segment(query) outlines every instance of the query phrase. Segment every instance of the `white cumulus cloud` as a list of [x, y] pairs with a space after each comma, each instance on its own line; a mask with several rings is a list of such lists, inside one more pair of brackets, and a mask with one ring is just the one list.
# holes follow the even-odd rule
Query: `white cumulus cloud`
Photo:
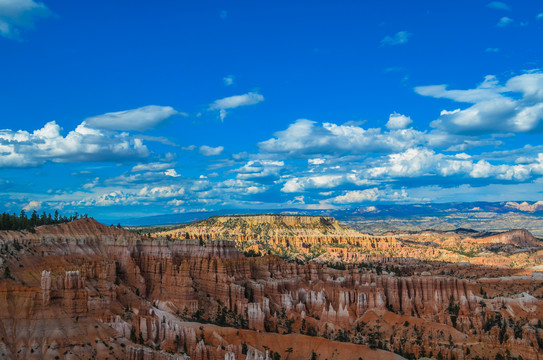
[[303, 177], [299, 177], [288, 179], [282, 187], [281, 191], [287, 193], [301, 192], [309, 189], [313, 189], [332, 188], [340, 185], [345, 181], [343, 175], [318, 175], [320, 176]]
[[[399, 151], [421, 144], [431, 143], [435, 145], [452, 141], [445, 135], [429, 134], [412, 129], [396, 129], [384, 132], [379, 128], [371, 128], [365, 129], [359, 126], [345, 124], [341, 125], [330, 123], [317, 124], [313, 121], [305, 119], [299, 119], [285, 130], [274, 133], [275, 137], [259, 143], [259, 147], [262, 152], [288, 154], [294, 157], [301, 157], [313, 155], [350, 153], [355, 154], [367, 154], [371, 152], [381, 152], [385, 153]], [[393, 123], [398, 120], [394, 125], [407, 124], [407, 119], [393, 119]]]
[[332, 203], [343, 204], [358, 203], [366, 201], [374, 201], [378, 199], [379, 191], [376, 187], [371, 189], [361, 190], [349, 191], [342, 195], [336, 197], [332, 199]]
[[39, 166], [49, 161], [61, 163], [92, 161], [116, 161], [141, 159], [149, 156], [149, 151], [140, 138], [135, 138], [126, 133], [122, 133], [90, 128], [83, 122], [65, 136], [62, 135], [62, 129], [56, 122], [52, 121], [44, 125], [44, 127], [31, 133], [23, 130], [16, 131], [8, 129], [0, 130], [0, 167], [20, 167]]
[[177, 173], [175, 169], [168, 169], [163, 173], [167, 176], [174, 177], [180, 177], [181, 175]]
[[447, 132], [462, 134], [477, 134], [507, 132], [541, 132], [543, 128], [543, 74], [539, 71], [533, 71], [510, 78], [505, 84], [501, 85], [495, 76], [490, 75], [486, 77], [484, 82], [474, 89], [464, 90], [448, 90], [446, 85], [422, 86], [414, 88], [416, 92], [422, 95], [453, 100], [459, 102], [473, 104], [465, 109], [459, 109], [452, 111], [442, 111], [441, 116], [430, 125]]
[[238, 174], [235, 176], [239, 179], [254, 179], [259, 178], [278, 177], [281, 170], [284, 166], [284, 161], [264, 160], [250, 160], [243, 166], [233, 171]]
[[389, 120], [386, 125], [387, 128], [391, 130], [404, 129], [408, 127], [412, 122], [411, 118], [407, 116], [401, 114], [395, 113], [389, 115]]
[[168, 205], [177, 206], [183, 205], [186, 202], [183, 200], [178, 199], [174, 199], [167, 202]]
[[28, 204], [23, 207], [23, 210], [28, 211], [32, 210], [36, 210], [40, 208], [42, 204], [42, 202], [38, 201], [30, 201]]
[[[357, 190], [347, 191], [343, 194], [330, 199], [325, 200], [324, 203], [345, 204], [350, 204], [380, 201], [394, 201], [394, 202], [407, 200], [408, 198], [407, 192], [404, 188], [396, 190], [390, 189], [379, 190], [378, 188], [371, 188], [363, 190]], [[374, 207], [370, 207], [365, 210], [366, 212], [375, 211]]]
[[209, 107], [210, 110], [219, 110], [221, 120], [224, 120], [227, 114], [226, 110], [236, 108], [242, 106], [255, 105], [264, 100], [264, 97], [262, 95], [255, 92], [251, 92], [241, 95], [237, 95], [224, 98], [214, 101]]
[[311, 159], [308, 159], [308, 164], [311, 165], [320, 165], [325, 163], [325, 159], [321, 158], [315, 158]]
[[429, 149], [419, 148], [413, 148], [401, 153], [388, 155], [388, 161], [379, 161], [379, 164], [366, 169], [365, 174], [369, 179], [378, 180], [425, 177], [429, 178], [437, 176], [444, 178], [453, 176], [466, 179], [491, 178], [499, 180], [518, 181], [525, 181], [530, 178], [540, 176], [543, 172], [543, 154], [539, 154], [538, 158], [527, 164], [514, 165], [504, 164], [492, 164], [488, 161], [483, 159], [476, 161], [469, 155], [462, 153], [451, 155], [441, 154]]
[[135, 166], [131, 169], [131, 172], [152, 171], [159, 171], [167, 169], [173, 166], [173, 164], [171, 163], [165, 163], [155, 162], [153, 163], [149, 163], [139, 164]]
[[93, 117], [87, 118], [84, 122], [90, 127], [100, 129], [117, 130], [132, 131], [130, 130], [141, 131], [154, 128], [173, 115], [179, 114], [176, 110], [169, 106], [162, 106], [150, 105], [135, 109], [116, 112], [112, 112]]
[[223, 146], [213, 147], [212, 147], [205, 145], [201, 145], [199, 149], [200, 153], [205, 156], [212, 156], [219, 155], [223, 152], [224, 148]]
[[147, 197], [160, 198], [166, 198], [179, 196], [184, 195], [185, 191], [183, 187], [172, 185], [167, 186], [160, 186], [154, 187], [146, 186], [141, 189], [138, 193], [139, 196]]

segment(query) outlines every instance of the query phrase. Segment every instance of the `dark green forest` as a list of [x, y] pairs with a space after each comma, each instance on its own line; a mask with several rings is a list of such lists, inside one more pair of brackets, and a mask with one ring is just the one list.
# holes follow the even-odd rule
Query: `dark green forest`
[[0, 230], [27, 230], [32, 231], [36, 226], [65, 223], [82, 218], [87, 218], [87, 214], [81, 215], [77, 213], [69, 216], [60, 215], [58, 211], [53, 214], [44, 212], [39, 214], [34, 210], [29, 217], [24, 210], [21, 210], [20, 214], [18, 215], [5, 212], [0, 215]]

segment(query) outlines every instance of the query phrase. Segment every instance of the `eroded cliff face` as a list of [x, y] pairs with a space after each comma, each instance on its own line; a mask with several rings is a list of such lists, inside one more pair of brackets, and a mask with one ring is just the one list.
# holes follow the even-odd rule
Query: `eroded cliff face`
[[523, 268], [540, 265], [543, 260], [543, 242], [526, 230], [520, 229], [497, 234], [482, 232], [438, 232], [426, 231], [418, 233], [398, 234], [391, 234], [387, 236], [376, 236], [364, 234], [340, 225], [338, 221], [331, 217], [314, 216], [256, 215], [243, 215], [241, 216], [219, 216], [196, 222], [173, 229], [152, 234], [156, 238], [166, 237], [170, 239], [196, 239], [204, 243], [209, 240], [226, 239], [234, 241], [237, 248], [247, 254], [275, 254], [285, 258], [296, 259], [305, 261], [317, 258], [330, 262], [335, 261], [353, 263], [363, 262], [370, 259], [390, 257], [399, 258], [413, 258], [461, 263], [468, 262], [479, 265], [508, 266]]
[[492, 243], [493, 244], [499, 244], [510, 245], [521, 248], [525, 247], [530, 248], [536, 248], [542, 246], [542, 242], [536, 238], [528, 231], [524, 229], [517, 229], [494, 235], [475, 239], [474, 241], [484, 244]]
[[[0, 353], [3, 358], [77, 358], [179, 359], [187, 355], [194, 359], [262, 359], [279, 355], [283, 358], [310, 358], [313, 350], [319, 359], [372, 358], [397, 358], [399, 354], [429, 355], [460, 359], [493, 358], [496, 353], [520, 355], [525, 359], [537, 359], [543, 346], [543, 305], [541, 300], [529, 294], [542, 288], [543, 277], [537, 273], [519, 275], [512, 270], [438, 264], [408, 259], [385, 258], [333, 268], [318, 260], [307, 262], [285, 261], [275, 256], [245, 257], [232, 241], [206, 241], [204, 247], [198, 239], [186, 240], [142, 237], [120, 229], [104, 226], [91, 219], [82, 219], [68, 224], [40, 227], [34, 232], [0, 232], [0, 241], [3, 278], [0, 282]], [[477, 272], [509, 276], [463, 279], [464, 274]], [[514, 288], [514, 292], [506, 293], [505, 288]]]
[[364, 249], [387, 249], [396, 247], [398, 244], [393, 236], [373, 236], [360, 233], [354, 230], [342, 226], [333, 217], [288, 215], [247, 215], [243, 216], [226, 216], [214, 217], [187, 225], [179, 228], [158, 233], [154, 236], [182, 239], [198, 239], [203, 241], [219, 239], [235, 240], [239, 248], [246, 249], [253, 247], [261, 252], [270, 247], [277, 249], [294, 249], [298, 252], [305, 253], [309, 252], [313, 246], [325, 246], [330, 244], [355, 246]]
[[518, 229], [496, 234], [491, 234], [484, 232], [477, 233], [447, 232], [434, 232], [430, 231], [411, 234], [398, 234], [397, 238], [401, 244], [395, 252], [395, 256], [404, 257], [412, 257], [427, 260], [436, 260], [457, 263], [463, 263], [467, 262], [479, 265], [513, 267], [521, 269], [530, 268], [540, 265], [543, 260], [543, 242], [524, 229]]

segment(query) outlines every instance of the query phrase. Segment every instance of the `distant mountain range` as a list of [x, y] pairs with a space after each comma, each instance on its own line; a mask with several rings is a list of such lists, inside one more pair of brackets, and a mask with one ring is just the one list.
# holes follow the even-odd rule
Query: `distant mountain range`
[[400, 218], [409, 219], [428, 216], [433, 217], [446, 216], [457, 213], [465, 214], [488, 213], [502, 214], [513, 213], [525, 214], [538, 217], [543, 215], [543, 201], [531, 202], [476, 202], [454, 203], [408, 204], [377, 205], [338, 210], [311, 210], [291, 208], [287, 209], [263, 209], [259, 210], [251, 209], [228, 209], [205, 212], [191, 212], [159, 215], [146, 217], [119, 219], [114, 221], [106, 221], [106, 223], [119, 223], [124, 226], [148, 226], [179, 224], [188, 223], [214, 216], [248, 214], [288, 214], [332, 216], [341, 221], [348, 221], [356, 219], [381, 219]]

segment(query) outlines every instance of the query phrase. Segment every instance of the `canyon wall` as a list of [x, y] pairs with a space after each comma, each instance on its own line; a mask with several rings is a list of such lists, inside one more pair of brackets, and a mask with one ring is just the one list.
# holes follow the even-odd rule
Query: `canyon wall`
[[384, 249], [395, 248], [398, 244], [395, 238], [391, 236], [374, 236], [360, 233], [354, 230], [341, 226], [338, 221], [331, 217], [316, 216], [284, 215], [248, 215], [244, 216], [224, 216], [214, 217], [177, 228], [157, 233], [153, 236], [181, 239], [198, 239], [204, 241], [218, 239], [226, 239], [235, 241], [239, 248], [249, 247], [254, 244], [259, 251], [264, 250], [266, 244], [276, 248], [291, 249], [304, 253], [309, 252], [312, 247], [321, 245], [354, 246], [364, 249]]
[[[364, 358], [369, 359], [433, 356], [451, 359], [493, 358], [497, 354], [509, 354], [527, 359], [539, 359], [543, 345], [543, 305], [541, 300], [528, 293], [543, 288], [543, 277], [534, 275], [471, 279], [454, 276], [459, 271], [492, 273], [496, 269], [428, 263], [413, 259], [382, 258], [335, 267], [319, 259], [305, 262], [287, 261], [273, 255], [246, 257], [237, 249], [235, 241], [189, 239], [153, 238], [102, 225], [91, 219], [81, 219], [68, 224], [38, 227], [35, 232], [0, 232], [0, 249], [3, 278], [0, 282], [0, 353], [3, 358], [69, 358], [86, 357], [144, 359], [181, 359], [186, 355], [196, 359], [245, 359], [285, 357], [310, 359], [314, 350], [318, 359]], [[518, 291], [506, 294], [503, 290], [513, 283]], [[325, 226], [340, 226], [325, 217]], [[284, 221], [300, 227], [295, 217]], [[323, 348], [337, 349], [326, 354]]]

